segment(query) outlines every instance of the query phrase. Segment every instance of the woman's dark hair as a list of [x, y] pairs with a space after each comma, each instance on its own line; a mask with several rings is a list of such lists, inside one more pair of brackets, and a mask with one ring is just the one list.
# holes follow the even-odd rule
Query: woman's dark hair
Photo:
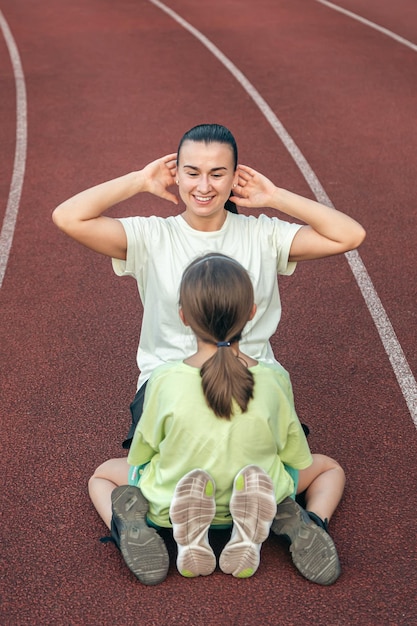
[[[254, 295], [252, 283], [246, 270], [236, 261], [224, 255], [211, 253], [193, 261], [184, 272], [180, 287], [180, 304], [186, 321], [200, 340], [216, 345], [220, 342], [235, 342], [240, 340], [244, 327], [249, 319], [254, 303]], [[207, 403], [218, 417], [230, 419], [233, 413], [233, 399], [243, 412], [246, 412], [249, 401], [253, 396], [254, 379], [252, 374], [241, 359], [234, 354], [232, 346], [219, 347], [213, 356], [206, 361], [201, 369], [202, 384]]]
[[[229, 145], [233, 151], [234, 171], [236, 170], [238, 163], [238, 151], [236, 141], [232, 133], [224, 126], [217, 124], [201, 124], [192, 128], [184, 134], [179, 144], [177, 151], [177, 160], [179, 160], [180, 151], [182, 146], [185, 141], [202, 142], [207, 144], [210, 143], [221, 143]], [[230, 212], [234, 213], [238, 213], [236, 205], [229, 200], [227, 200], [224, 208]]]

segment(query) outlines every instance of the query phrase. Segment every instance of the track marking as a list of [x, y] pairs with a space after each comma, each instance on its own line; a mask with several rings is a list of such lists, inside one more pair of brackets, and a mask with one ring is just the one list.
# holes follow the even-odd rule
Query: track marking
[[326, 0], [314, 0], [334, 10], [344, 14], [382, 33], [387, 36], [417, 52], [417, 45], [404, 38], [389, 30], [381, 26], [348, 10], [341, 7]]
[[[345, 253], [346, 258], [370, 313], [390, 362], [415, 426], [417, 427], [417, 384], [394, 330], [362, 260], [357, 250]], [[197, 39], [222, 63], [242, 86], [261, 111], [292, 157], [313, 193], [318, 201], [330, 207], [334, 207], [314, 172], [302, 153], [275, 114], [260, 94], [239, 69], [205, 36], [175, 12], [158, 0], [148, 0], [153, 4], [169, 15], [174, 20]]]
[[17, 47], [7, 23], [0, 10], [0, 27], [9, 52], [15, 78], [16, 94], [16, 141], [14, 163], [10, 189], [0, 237], [0, 289], [3, 282], [14, 234], [23, 184], [25, 169], [27, 146], [27, 105], [25, 79]]

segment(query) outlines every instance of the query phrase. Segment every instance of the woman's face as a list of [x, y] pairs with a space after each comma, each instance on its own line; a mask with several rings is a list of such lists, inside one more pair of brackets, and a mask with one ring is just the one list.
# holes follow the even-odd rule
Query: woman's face
[[204, 220], [214, 220], [220, 216], [224, 222], [224, 206], [230, 194], [233, 184], [237, 181], [238, 175], [234, 168], [233, 150], [228, 144], [185, 141], [182, 145], [177, 166], [176, 176], [178, 181], [180, 196], [186, 207], [186, 215], [195, 223]]

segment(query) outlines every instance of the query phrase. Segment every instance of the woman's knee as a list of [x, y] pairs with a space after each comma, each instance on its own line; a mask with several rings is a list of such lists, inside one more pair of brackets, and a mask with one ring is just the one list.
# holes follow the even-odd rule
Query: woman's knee
[[316, 467], [322, 471], [326, 471], [334, 469], [340, 471], [344, 472], [343, 468], [338, 461], [329, 456], [321, 454], [312, 454], [313, 459], [313, 463]]
[[104, 462], [97, 467], [94, 471], [93, 475], [92, 475], [90, 480], [94, 478], [107, 478], [113, 459], [111, 459]]
[[[321, 473], [331, 471], [338, 475], [339, 481], [345, 483], [346, 481], [345, 471], [338, 461], [326, 455], [317, 455], [319, 458], [320, 456]], [[313, 457], [316, 456], [313, 453]]]
[[[299, 479], [297, 493], [301, 493], [307, 489], [314, 481], [325, 474], [328, 476], [333, 475], [336, 479], [336, 475], [339, 483], [344, 485], [345, 481], [345, 473], [338, 461], [326, 455], [314, 453], [316, 454], [312, 454], [313, 461], [311, 466], [304, 470], [300, 470], [299, 475]], [[326, 473], [331, 472], [331, 474]]]
[[98, 466], [89, 480], [89, 484], [97, 479], [101, 479], [108, 480], [115, 483], [117, 485], [127, 484], [128, 480], [128, 466], [126, 458], [114, 458], [106, 461]]

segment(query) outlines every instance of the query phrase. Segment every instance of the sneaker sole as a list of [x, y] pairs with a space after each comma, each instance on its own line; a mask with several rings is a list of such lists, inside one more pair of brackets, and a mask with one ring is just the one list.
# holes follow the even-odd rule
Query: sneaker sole
[[154, 528], [148, 526], [146, 522], [146, 514], [148, 510], [148, 503], [138, 488], [133, 486], [123, 485], [114, 489], [111, 495], [113, 515], [117, 521], [120, 537], [120, 549], [127, 566], [138, 579], [145, 585], [155, 585], [161, 583], [166, 578], [169, 567], [169, 555], [165, 544]]
[[215, 490], [214, 483], [209, 474], [202, 470], [197, 469], [190, 472], [181, 479], [176, 486], [170, 509], [170, 516], [173, 527], [173, 535], [178, 547], [177, 566], [178, 571], [185, 577], [195, 577], [201, 575], [205, 576], [211, 574], [216, 567], [216, 559], [213, 551], [208, 542], [208, 531], [215, 514], [216, 508], [214, 496]]
[[259, 568], [261, 545], [269, 535], [270, 527], [276, 513], [276, 502], [272, 480], [261, 468], [254, 466], [247, 466], [236, 476], [229, 507], [233, 520], [233, 527], [231, 539], [224, 548], [220, 556], [219, 565], [222, 571], [227, 574], [231, 574], [238, 578], [246, 578], [252, 576]]
[[303, 576], [312, 582], [323, 585], [331, 585], [340, 577], [341, 569], [336, 547], [330, 535], [323, 529], [318, 526], [310, 519], [305, 511], [291, 498], [287, 498], [277, 506], [277, 513], [271, 527], [272, 531], [279, 536], [285, 537], [291, 542], [290, 551], [294, 565]]

